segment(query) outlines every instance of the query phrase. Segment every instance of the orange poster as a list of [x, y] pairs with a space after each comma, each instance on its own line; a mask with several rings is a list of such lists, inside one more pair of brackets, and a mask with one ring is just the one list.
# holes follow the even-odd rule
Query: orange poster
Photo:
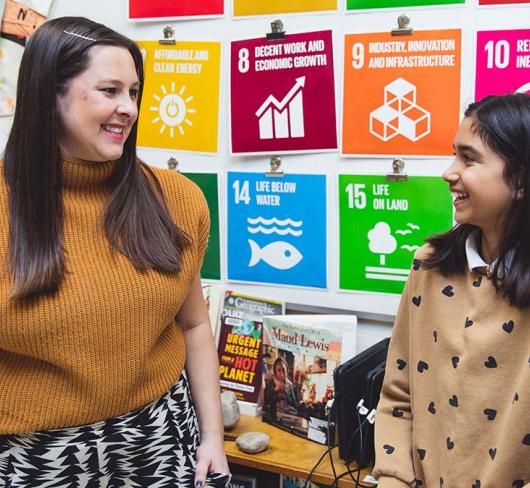
[[353, 34], [345, 36], [345, 52], [342, 151], [344, 155], [445, 156], [453, 154], [452, 141], [459, 123], [460, 102], [461, 30], [418, 31], [408, 36], [393, 36], [389, 33]]

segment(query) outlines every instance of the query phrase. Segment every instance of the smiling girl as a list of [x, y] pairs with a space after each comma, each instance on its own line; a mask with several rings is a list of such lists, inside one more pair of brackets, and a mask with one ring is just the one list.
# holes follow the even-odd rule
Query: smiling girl
[[135, 43], [108, 28], [84, 18], [66, 17], [45, 22], [30, 39], [21, 62], [14, 122], [0, 170], [0, 487], [177, 487], [226, 486], [230, 478], [223, 445], [217, 356], [200, 285], [200, 271], [209, 233], [209, 212], [201, 191], [178, 172], [150, 168], [136, 157], [137, 118], [143, 80], [143, 57]]
[[376, 465], [374, 471], [381, 488], [421, 487], [434, 488], [530, 488], [530, 113], [530, 94], [488, 97], [469, 106], [454, 140], [455, 160], [443, 175], [454, 197], [456, 227], [445, 234], [430, 238], [414, 260], [394, 326], [383, 388], [376, 419]]

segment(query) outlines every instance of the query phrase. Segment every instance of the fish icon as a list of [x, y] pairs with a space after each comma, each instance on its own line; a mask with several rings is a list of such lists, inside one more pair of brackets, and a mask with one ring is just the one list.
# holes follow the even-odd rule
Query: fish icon
[[281, 270], [285, 270], [290, 269], [298, 264], [302, 260], [303, 256], [298, 249], [289, 243], [284, 241], [277, 241], [269, 244], [262, 248], [254, 241], [250, 239], [247, 239], [251, 249], [251, 258], [248, 266], [252, 267], [259, 263], [262, 259], [266, 263], [274, 268]]

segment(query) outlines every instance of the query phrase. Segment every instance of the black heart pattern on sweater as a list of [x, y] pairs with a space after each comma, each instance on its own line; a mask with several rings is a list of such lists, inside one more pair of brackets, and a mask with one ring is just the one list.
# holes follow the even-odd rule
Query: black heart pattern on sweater
[[407, 365], [406, 361], [405, 361], [401, 359], [397, 359], [397, 365], [399, 370], [403, 370], [406, 366]]
[[424, 449], [417, 449], [418, 454], [421, 461], [422, 459], [422, 462], [425, 458], [426, 452]]
[[514, 488], [523, 488], [524, 486], [524, 480], [520, 479], [513, 481], [512, 486]]
[[420, 360], [418, 363], [417, 368], [418, 372], [421, 373], [422, 373], [429, 368], [428, 364], [425, 362]]
[[492, 460], [494, 460], [495, 457], [497, 452], [497, 448], [490, 448], [489, 450], [489, 454]]
[[451, 358], [453, 367], [456, 369], [460, 360], [461, 359], [457, 356], [454, 356]]
[[472, 283], [474, 287], [480, 287], [482, 280], [482, 276], [479, 276], [476, 281], [475, 279]]
[[471, 327], [473, 325], [473, 321], [468, 318], [470, 317], [466, 317], [465, 324], [465, 328]]
[[522, 443], [525, 445], [526, 445], [530, 446], [530, 432], [528, 435], [527, 433], [523, 439]]
[[495, 368], [497, 367], [497, 363], [494, 357], [492, 356], [488, 356], [488, 360], [484, 363], [487, 368]]
[[453, 395], [449, 400], [449, 404], [454, 407], [458, 407], [458, 397], [455, 395]]
[[449, 436], [447, 439], [447, 449], [451, 450], [452, 449], [454, 448], [454, 441], [451, 440]]
[[483, 411], [489, 421], [493, 421], [495, 419], [497, 412], [495, 409], [490, 409], [488, 408]]
[[402, 417], [403, 415], [403, 411], [398, 409], [399, 408], [393, 408], [392, 413], [393, 416], [396, 417]]
[[475, 480], [475, 481], [472, 486], [472, 488], [479, 488], [481, 487], [481, 483], [480, 480]]
[[419, 307], [421, 303], [421, 296], [417, 296], [412, 298], [412, 303], [417, 307]]
[[514, 323], [512, 320], [506, 321], [508, 322], [503, 323], [502, 328], [505, 332], [510, 333], [511, 333], [514, 327]]
[[413, 262], [412, 266], [415, 271], [419, 270], [421, 267], [422, 261], [418, 259], [414, 259]]
[[518, 401], [519, 399], [518, 393], [516, 392], [513, 399], [512, 403], [514, 403]]
[[440, 477], [440, 488], [443, 488], [444, 482], [444, 481], [442, 477]]
[[392, 454], [394, 452], [395, 448], [392, 446], [388, 444], [384, 444], [386, 445], [383, 445], [383, 448], [387, 454]]
[[428, 407], [428, 411], [432, 414], [436, 414], [436, 410], [434, 402], [430, 402], [429, 406]]
[[434, 330], [433, 333], [434, 342], [436, 343], [437, 342], [438, 334], [436, 330]]
[[423, 481], [418, 479], [416, 479], [414, 480], [415, 484], [416, 487], [420, 487], [423, 486]]
[[453, 297], [454, 295], [453, 286], [449, 285], [447, 285], [442, 291], [443, 294], [448, 297]]

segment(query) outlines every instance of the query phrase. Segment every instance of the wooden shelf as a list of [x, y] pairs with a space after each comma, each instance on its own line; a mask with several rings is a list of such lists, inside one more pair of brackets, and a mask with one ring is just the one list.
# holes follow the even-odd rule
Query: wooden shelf
[[[227, 433], [237, 436], [244, 433], [256, 431], [266, 433], [270, 438], [270, 445], [267, 451], [257, 454], [245, 454], [237, 448], [234, 441], [225, 441], [225, 451], [229, 462], [261, 470], [302, 478], [306, 478], [309, 473], [320, 457], [326, 450], [325, 446], [299, 437], [263, 422], [260, 417], [242, 416], [235, 428]], [[311, 482], [332, 485], [334, 478], [329, 456], [326, 456], [312, 475]], [[347, 471], [347, 466], [339, 459], [336, 447], [332, 452], [336, 472], [338, 476]], [[353, 488], [355, 484], [348, 475], [339, 481], [339, 488]], [[372, 471], [369, 467], [361, 472], [360, 481]], [[357, 467], [353, 464], [349, 466], [352, 470]]]

